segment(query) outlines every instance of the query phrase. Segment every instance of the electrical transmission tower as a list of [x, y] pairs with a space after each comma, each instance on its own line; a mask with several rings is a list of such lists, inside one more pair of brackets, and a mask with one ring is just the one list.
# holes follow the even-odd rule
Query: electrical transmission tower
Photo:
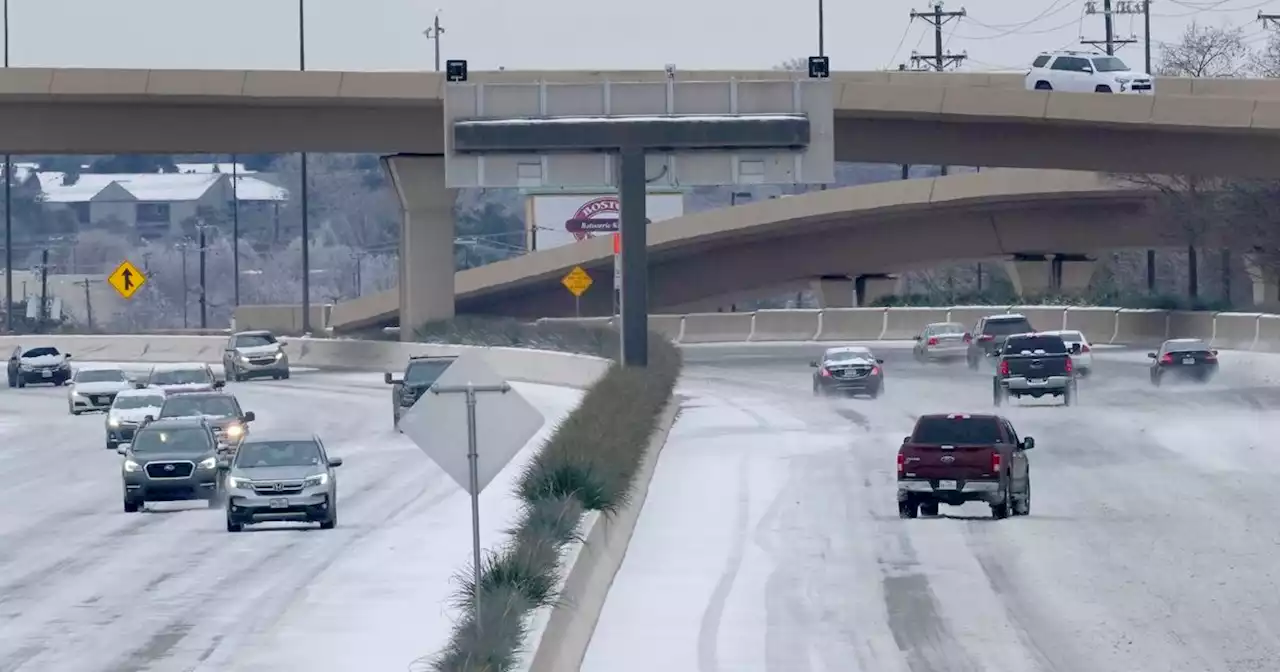
[[1260, 11], [1257, 16], [1257, 20], [1263, 23], [1264, 28], [1271, 28], [1280, 27], [1280, 14], [1267, 14]]
[[1116, 47], [1136, 43], [1137, 39], [1133, 37], [1121, 39], [1115, 38], [1114, 23], [1114, 16], [1120, 14], [1144, 14], [1149, 16], [1149, 2], [1135, 2], [1131, 0], [1120, 0], [1117, 7], [1113, 7], [1112, 0], [1102, 0], [1102, 10], [1098, 11], [1097, 2], [1091, 1], [1086, 3], [1086, 14], [1091, 15], [1102, 14], [1104, 18], [1105, 38], [1100, 40], [1080, 39], [1081, 44], [1095, 47], [1104, 46], [1106, 55], [1114, 55]]
[[910, 11], [910, 20], [921, 19], [934, 26], [935, 48], [933, 55], [923, 55], [913, 51], [910, 57], [911, 63], [915, 69], [923, 70], [930, 69], [938, 72], [942, 72], [951, 67], [957, 66], [967, 58], [967, 53], [956, 54], [944, 51], [943, 38], [943, 26], [949, 21], [966, 16], [966, 12], [963, 7], [958, 11], [943, 11], [943, 0], [935, 0], [932, 11], [924, 12]]

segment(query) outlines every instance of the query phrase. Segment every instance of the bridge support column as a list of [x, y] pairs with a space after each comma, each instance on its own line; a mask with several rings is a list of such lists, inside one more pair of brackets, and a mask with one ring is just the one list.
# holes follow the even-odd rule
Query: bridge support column
[[860, 275], [855, 280], [855, 288], [859, 307], [868, 307], [881, 298], [894, 295], [900, 293], [903, 282], [900, 277], [892, 275]]
[[383, 165], [391, 180], [401, 206], [402, 218], [400, 233], [399, 280], [400, 336], [403, 341], [414, 340], [416, 328], [429, 321], [452, 318], [455, 314], [455, 269], [454, 242], [455, 231], [454, 210], [457, 190], [445, 189], [444, 157], [440, 156], [408, 155], [383, 156]]
[[1269, 310], [1280, 308], [1280, 275], [1265, 269], [1251, 256], [1245, 254], [1244, 265], [1252, 283], [1252, 295], [1254, 307]]
[[1016, 254], [1013, 259], [1005, 262], [1006, 270], [1017, 294], [1023, 297], [1030, 297], [1060, 292], [1076, 293], [1088, 290], [1097, 262], [1082, 255], [1050, 254]]
[[811, 290], [819, 308], [854, 308], [855, 294], [855, 283], [851, 278], [844, 276], [824, 276], [811, 281]]

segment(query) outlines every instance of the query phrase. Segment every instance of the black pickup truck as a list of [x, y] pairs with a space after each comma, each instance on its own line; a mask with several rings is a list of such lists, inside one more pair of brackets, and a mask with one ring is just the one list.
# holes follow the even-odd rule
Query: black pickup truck
[[1064, 406], [1074, 404], [1076, 397], [1076, 381], [1074, 368], [1069, 350], [1059, 335], [1029, 333], [1008, 336], [1000, 352], [996, 375], [993, 379], [993, 404], [999, 406], [1008, 398], [1027, 396], [1038, 398], [1049, 395], [1062, 398]]
[[384, 374], [384, 382], [392, 387], [393, 426], [398, 432], [401, 416], [412, 407], [422, 395], [456, 359], [456, 356], [415, 356], [410, 358], [403, 373], [399, 375], [388, 372]]

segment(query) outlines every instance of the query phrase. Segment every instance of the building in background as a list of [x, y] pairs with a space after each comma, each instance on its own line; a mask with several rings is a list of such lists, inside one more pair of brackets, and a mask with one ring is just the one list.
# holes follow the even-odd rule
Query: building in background
[[[601, 235], [608, 235], [619, 230], [619, 200], [616, 193], [557, 193], [529, 193], [526, 198], [526, 230], [528, 250], [538, 250], [567, 245]], [[679, 192], [653, 192], [646, 196], [647, 217], [650, 223], [679, 217], [684, 214], [684, 195]]]

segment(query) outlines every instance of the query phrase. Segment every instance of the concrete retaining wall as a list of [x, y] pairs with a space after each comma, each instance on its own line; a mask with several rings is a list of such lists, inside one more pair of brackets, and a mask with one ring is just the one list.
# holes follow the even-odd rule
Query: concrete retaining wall
[[[286, 340], [285, 349], [293, 365], [329, 369], [401, 371], [410, 355], [436, 354], [441, 355], [459, 354], [469, 350], [480, 350], [497, 373], [509, 380], [582, 388], [590, 387], [612, 364], [608, 360], [581, 355], [519, 348], [484, 348], [357, 340], [295, 338]], [[0, 349], [17, 346], [51, 345], [73, 355], [73, 361], [142, 362], [196, 362], [220, 363], [227, 338], [216, 336], [131, 336], [65, 335], [25, 336], [0, 336]]]

